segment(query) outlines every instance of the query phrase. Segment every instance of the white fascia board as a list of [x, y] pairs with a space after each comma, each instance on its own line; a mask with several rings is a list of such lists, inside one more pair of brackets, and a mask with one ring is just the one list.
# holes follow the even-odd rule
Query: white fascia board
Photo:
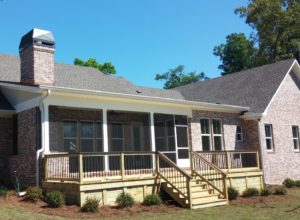
[[191, 101], [171, 99], [167, 98], [161, 98], [146, 96], [133, 95], [116, 93], [100, 91], [88, 90], [77, 89], [61, 87], [49, 86], [40, 86], [41, 89], [50, 90], [57, 93], [89, 95], [93, 96], [97, 95], [98, 96], [108, 97], [125, 98], [129, 100], [135, 100], [161, 102], [165, 104], [167, 103], [170, 104], [175, 104], [180, 105], [194, 109], [202, 109], [214, 111], [240, 112], [247, 111], [251, 108], [247, 107], [231, 105], [220, 104], [210, 103]]
[[267, 115], [268, 110], [271, 104], [274, 100], [277, 95], [277, 94], [280, 90], [287, 77], [290, 73], [291, 70], [293, 69], [296, 73], [296, 74], [300, 81], [300, 67], [297, 61], [298, 60], [294, 60], [294, 61], [291, 66], [288, 70], [284, 78], [281, 82], [279, 86], [274, 94], [271, 99], [264, 111], [263, 114], [263, 115]]

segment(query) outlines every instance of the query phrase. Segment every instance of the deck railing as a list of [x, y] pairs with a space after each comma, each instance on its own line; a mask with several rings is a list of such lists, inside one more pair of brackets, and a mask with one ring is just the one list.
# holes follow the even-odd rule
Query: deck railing
[[121, 180], [145, 177], [154, 177], [156, 174], [154, 167], [155, 152], [111, 152], [109, 153], [91, 153], [69, 154], [53, 154], [45, 156], [45, 180], [74, 181], [81, 183], [89, 181]]
[[259, 156], [258, 151], [208, 151], [210, 152], [202, 151], [196, 152], [209, 162], [221, 169], [225, 169], [229, 170], [233, 169], [248, 168], [260, 169], [259, 158]]
[[210, 187], [212, 189], [217, 191], [224, 197], [222, 198], [227, 198], [226, 174], [219, 168], [204, 158], [203, 156], [196, 152], [192, 152], [190, 153], [191, 163], [191, 167], [192, 175], [199, 177], [202, 181], [206, 182]]

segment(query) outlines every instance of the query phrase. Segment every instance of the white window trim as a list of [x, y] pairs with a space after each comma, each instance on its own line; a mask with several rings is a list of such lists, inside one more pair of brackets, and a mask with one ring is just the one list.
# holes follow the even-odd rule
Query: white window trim
[[[201, 140], [202, 143], [202, 136], [206, 136], [209, 137], [210, 142], [209, 147], [209, 151], [211, 151], [213, 147], [211, 146], [213, 146], [212, 137], [212, 132], [211, 119], [209, 118], [201, 117], [199, 121], [200, 123]], [[209, 132], [209, 133], [204, 134], [202, 133], [201, 120], [204, 119], [208, 120], [209, 130], [208, 128]], [[203, 142], [202, 144], [202, 151], [203, 149]]]
[[[212, 145], [215, 152], [216, 149], [215, 148], [214, 137], [221, 137], [221, 149], [220, 149], [222, 152], [223, 148], [223, 122], [221, 118], [211, 118], [211, 125], [212, 141], [213, 145]], [[213, 120], [218, 120], [220, 121], [220, 125], [221, 133], [219, 134], [214, 134], [213, 129]]]
[[[300, 150], [299, 134], [299, 126], [293, 125], [292, 128], [292, 136], [293, 144], [293, 148], [295, 152], [299, 152]], [[293, 130], [294, 126], [297, 130], [297, 137], [294, 137]], [[297, 140], [298, 145], [297, 148], [295, 148], [294, 141], [295, 140]]]
[[[237, 125], [236, 129], [236, 142], [243, 142], [244, 140], [243, 131], [243, 127], [241, 125]], [[237, 139], [238, 135], [240, 135], [241, 139], [239, 141], [238, 138]], [[237, 131], [238, 129], [237, 128], [240, 127], [240, 132]]]
[[266, 150], [269, 152], [274, 152], [274, 148], [273, 135], [273, 128], [272, 124], [264, 124], [264, 129], [266, 126], [270, 126], [271, 130], [271, 136], [269, 137], [266, 136], [266, 131], [265, 134], [265, 140], [269, 139], [270, 141], [271, 139], [271, 149], [268, 149], [267, 146], [267, 142], [265, 142], [266, 146]]

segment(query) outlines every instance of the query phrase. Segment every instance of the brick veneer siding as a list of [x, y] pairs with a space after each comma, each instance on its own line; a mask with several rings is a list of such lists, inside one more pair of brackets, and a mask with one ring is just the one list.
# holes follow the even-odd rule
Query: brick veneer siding
[[[24, 187], [36, 184], [36, 172], [35, 168], [36, 164], [36, 151], [40, 146], [41, 129], [40, 122], [40, 112], [38, 108], [32, 108], [34, 109], [27, 110], [22, 112], [17, 115], [18, 131], [18, 154], [10, 157], [8, 163], [11, 176], [15, 175], [15, 173], [19, 177], [22, 187]], [[43, 178], [41, 174], [40, 179]]]
[[8, 157], [12, 154], [13, 142], [13, 119], [11, 118], [0, 118], [0, 182], [7, 183], [10, 181], [9, 175], [8, 164]]
[[32, 45], [27, 47], [20, 52], [21, 64], [21, 82], [26, 84], [37, 85], [54, 85], [54, 53], [55, 49], [45, 46]]
[[[248, 124], [248, 123], [239, 118], [239, 114], [212, 112], [201, 111], [197, 110], [192, 110], [192, 117], [190, 120], [190, 127], [191, 135], [190, 139], [192, 143], [191, 144], [194, 151], [201, 151], [202, 149], [201, 129], [200, 124], [200, 118], [216, 118], [222, 120], [223, 130], [223, 150], [227, 150], [246, 149], [246, 143], [247, 137], [241, 142], [236, 142], [236, 129], [237, 125], [241, 125], [243, 127]], [[245, 131], [245, 127], [243, 130]]]
[[[294, 149], [292, 137], [292, 125], [296, 125], [300, 127], [300, 92], [299, 94], [300, 82], [292, 71], [291, 74], [288, 74], [270, 105], [266, 113], [267, 115], [262, 118], [261, 123], [261, 127], [262, 149], [263, 153], [262, 155], [264, 166], [264, 170], [265, 180], [267, 184], [281, 184], [284, 179], [287, 178], [300, 179], [300, 152], [295, 152]], [[272, 124], [273, 128], [274, 150], [273, 152], [267, 152], [266, 146], [264, 124]]]

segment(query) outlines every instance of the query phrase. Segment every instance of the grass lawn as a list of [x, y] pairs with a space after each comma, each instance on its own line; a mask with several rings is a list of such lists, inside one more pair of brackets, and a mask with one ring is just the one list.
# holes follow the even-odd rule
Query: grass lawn
[[[162, 213], [141, 213], [119, 217], [113, 217], [113, 219], [144, 219], [142, 220], [151, 219], [160, 219], [167, 220], [182, 219], [186, 220], [193, 219], [201, 220], [220, 219], [226, 219], [230, 220], [239, 219], [273, 219], [271, 220], [278, 219], [300, 219], [300, 188], [296, 189], [292, 189], [288, 190], [289, 196], [272, 196], [272, 199], [264, 197], [260, 197], [252, 200], [242, 200], [230, 205], [196, 210], [189, 210], [183, 209], [178, 211]], [[0, 210], [0, 219], [24, 219], [28, 220], [33, 219], [66, 219], [59, 217], [49, 216], [42, 214], [35, 213], [28, 209], [19, 207], [13, 207], [9, 204], [1, 203]]]

